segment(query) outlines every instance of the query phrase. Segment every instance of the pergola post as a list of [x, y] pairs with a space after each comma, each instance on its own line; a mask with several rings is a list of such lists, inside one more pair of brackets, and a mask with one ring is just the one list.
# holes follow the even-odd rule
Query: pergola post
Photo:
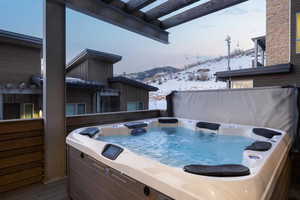
[[43, 85], [43, 114], [44, 122], [45, 164], [45, 177], [44, 182], [47, 183], [66, 177], [66, 156], [65, 133], [65, 72], [66, 50], [66, 33], [65, 29], [66, 21], [66, 9], [64, 4], [60, 4], [53, 0], [44, 0], [44, 8], [43, 49], [43, 76], [44, 80]]

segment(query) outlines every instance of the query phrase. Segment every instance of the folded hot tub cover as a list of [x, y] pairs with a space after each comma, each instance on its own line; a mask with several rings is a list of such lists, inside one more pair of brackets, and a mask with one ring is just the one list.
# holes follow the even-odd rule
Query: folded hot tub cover
[[184, 171], [190, 173], [200, 175], [218, 177], [232, 177], [245, 176], [250, 175], [250, 171], [248, 167], [242, 165], [232, 164], [228, 164], [224, 165], [189, 165], [184, 167]]
[[130, 129], [143, 128], [147, 127], [149, 125], [147, 123], [139, 122], [128, 122], [130, 123], [126, 123], [123, 125]]
[[272, 144], [273, 143], [261, 141], [256, 141], [249, 146], [245, 148], [245, 150], [260, 151], [268, 151], [270, 148], [271, 150]]
[[272, 138], [272, 137], [277, 135], [281, 135], [281, 133], [276, 131], [271, 130], [263, 128], [253, 128], [252, 132], [253, 130], [253, 134], [254, 133], [257, 135], [268, 138]]
[[158, 122], [161, 123], [166, 123], [164, 124], [171, 123], [178, 123], [178, 119], [174, 118], [162, 118], [158, 119]]
[[214, 123], [203, 122], [199, 122], [195, 125], [199, 128], [200, 128], [212, 130], [218, 130], [220, 126], [220, 124]]

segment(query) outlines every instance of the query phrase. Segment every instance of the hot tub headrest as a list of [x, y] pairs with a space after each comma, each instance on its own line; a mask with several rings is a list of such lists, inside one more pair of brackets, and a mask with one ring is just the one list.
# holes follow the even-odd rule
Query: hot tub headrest
[[146, 133], [148, 131], [144, 128], [136, 128], [131, 131], [131, 135], [136, 136]]
[[95, 127], [89, 127], [91, 128], [87, 128], [83, 130], [80, 132], [79, 133], [79, 134], [89, 136], [91, 138], [95, 136], [99, 131], [99, 129]]
[[271, 130], [263, 128], [253, 128], [252, 132], [253, 130], [253, 134], [254, 133], [257, 135], [268, 138], [272, 138], [272, 137], [277, 135], [281, 135], [281, 133], [276, 131]]
[[190, 173], [200, 175], [218, 177], [230, 177], [245, 176], [250, 175], [250, 170], [246, 166], [234, 164], [227, 164], [225, 165], [189, 165], [184, 167], [184, 171]]
[[260, 151], [269, 151], [267, 150], [271, 149], [272, 145], [270, 142], [258, 141], [256, 141], [249, 146], [245, 148], [245, 150]]
[[196, 127], [205, 129], [214, 130], [215, 130], [215, 131], [219, 129], [220, 125], [221, 124], [214, 123], [202, 122], [198, 122], [196, 125]]
[[164, 124], [173, 124], [178, 123], [178, 119], [174, 118], [162, 118], [158, 119], [158, 122]]
[[129, 129], [144, 128], [148, 126], [148, 124], [147, 123], [139, 122], [127, 122], [129, 123], [125, 123], [124, 126], [125, 126]]

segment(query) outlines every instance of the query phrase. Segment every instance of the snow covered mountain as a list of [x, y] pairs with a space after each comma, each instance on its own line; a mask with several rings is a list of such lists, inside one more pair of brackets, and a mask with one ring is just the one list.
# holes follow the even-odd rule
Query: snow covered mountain
[[[158, 92], [150, 92], [150, 102], [149, 109], [165, 109], [166, 105], [165, 96], [174, 90], [180, 91], [183, 90], [200, 90], [215, 89], [226, 88], [226, 83], [219, 81], [217, 82], [214, 74], [219, 71], [227, 71], [227, 56], [221, 56], [204, 61], [200, 61], [196, 63], [192, 63], [184, 68], [186, 69], [175, 72], [168, 72], [156, 74], [152, 77], [147, 78], [142, 81], [148, 84], [159, 88]], [[245, 68], [249, 68], [252, 66], [252, 62], [254, 54], [252, 48], [251, 50], [243, 51], [240, 50], [233, 53], [230, 64], [232, 70]]]

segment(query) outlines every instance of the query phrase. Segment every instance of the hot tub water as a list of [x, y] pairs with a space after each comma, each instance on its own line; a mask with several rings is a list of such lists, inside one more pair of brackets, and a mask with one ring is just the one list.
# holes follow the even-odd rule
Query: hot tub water
[[136, 153], [158, 161], [164, 164], [176, 167], [182, 167], [191, 164], [216, 165], [225, 164], [242, 164], [243, 152], [246, 147], [255, 141], [253, 139], [241, 136], [234, 136], [210, 133], [206, 133], [181, 127], [156, 127], [154, 128], [149, 128], [147, 133], [138, 136], [124, 135], [102, 136], [101, 135], [96, 139], [106, 142], [122, 146]]

